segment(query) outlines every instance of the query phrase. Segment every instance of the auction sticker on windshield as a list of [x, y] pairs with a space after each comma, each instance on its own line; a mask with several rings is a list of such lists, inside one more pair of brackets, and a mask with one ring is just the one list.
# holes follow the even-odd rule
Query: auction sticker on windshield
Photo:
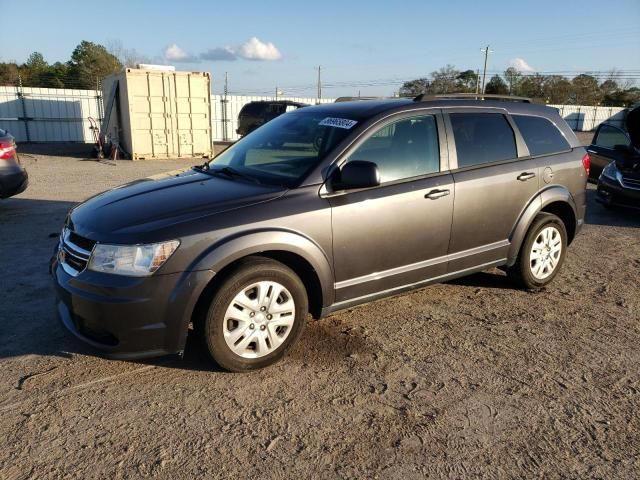
[[336, 118], [331, 117], [327, 117], [320, 122], [318, 126], [326, 126], [339, 128], [346, 129], [350, 129], [357, 124], [357, 121], [348, 119]]

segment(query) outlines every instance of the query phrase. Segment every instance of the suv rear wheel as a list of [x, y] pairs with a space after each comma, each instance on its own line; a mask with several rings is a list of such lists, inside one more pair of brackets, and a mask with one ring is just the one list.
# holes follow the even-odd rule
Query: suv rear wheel
[[299, 277], [289, 268], [279, 262], [267, 258], [249, 257], [241, 262], [237, 267], [221, 284], [209, 308], [203, 324], [201, 333], [209, 352], [215, 361], [223, 368], [231, 371], [240, 372], [266, 367], [280, 360], [301, 335], [308, 310], [308, 302], [305, 288]]
[[557, 274], [561, 267], [565, 256], [567, 244], [567, 235], [565, 226], [561, 219], [555, 215], [547, 213], [541, 213], [536, 218], [530, 228], [521, 247], [518, 258], [514, 266], [507, 270], [508, 276], [527, 289], [539, 289], [550, 283]]

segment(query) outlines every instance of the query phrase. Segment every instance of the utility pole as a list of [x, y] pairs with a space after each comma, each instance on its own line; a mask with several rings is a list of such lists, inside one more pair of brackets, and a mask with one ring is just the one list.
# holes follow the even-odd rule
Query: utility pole
[[476, 95], [479, 93], [480, 77], [480, 70], [478, 69], [476, 73], [476, 87], [475, 91]]
[[224, 95], [221, 101], [222, 105], [222, 116], [223, 138], [224, 142], [229, 140], [228, 129], [228, 120], [227, 116], [228, 112], [228, 105], [227, 107], [228, 101], [228, 72], [225, 72], [224, 91], [223, 90]]
[[318, 66], [318, 70], [317, 87], [317, 103], [319, 104], [322, 97], [322, 92], [321, 73], [321, 66]]
[[278, 98], [278, 88], [276, 84], [275, 95], [275, 99], [277, 102]]
[[489, 53], [492, 53], [489, 48], [489, 44], [483, 49], [481, 49], [481, 51], [485, 56], [484, 61], [484, 65], [482, 81], [482, 94], [484, 94], [485, 90], [485, 82], [487, 65], [488, 57]]

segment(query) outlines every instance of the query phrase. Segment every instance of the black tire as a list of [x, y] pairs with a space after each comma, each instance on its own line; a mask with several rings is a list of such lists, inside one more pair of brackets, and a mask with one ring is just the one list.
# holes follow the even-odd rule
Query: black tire
[[[207, 312], [198, 329], [201, 336], [212, 358], [224, 369], [234, 372], [245, 372], [266, 367], [279, 361], [297, 341], [302, 333], [308, 312], [308, 301], [305, 286], [295, 272], [283, 264], [274, 260], [262, 257], [248, 257], [239, 262], [236, 266], [222, 282], [216, 291]], [[258, 358], [245, 358], [233, 352], [226, 342], [224, 336], [224, 320], [227, 309], [238, 293], [242, 292], [244, 288], [261, 281], [270, 281], [279, 283], [286, 288], [291, 295], [295, 304], [295, 318], [290, 331], [281, 345], [271, 352]]]
[[[533, 221], [522, 244], [515, 264], [507, 270], [508, 277], [525, 289], [534, 290], [542, 288], [549, 284], [553, 280], [560, 270], [564, 261], [566, 255], [567, 241], [567, 235], [566, 228], [562, 220], [555, 215], [547, 213], [540, 213]], [[534, 243], [542, 231], [542, 230], [549, 226], [553, 226], [560, 233], [561, 241], [561, 251], [555, 267], [549, 276], [543, 279], [536, 278], [532, 271], [531, 251]]]

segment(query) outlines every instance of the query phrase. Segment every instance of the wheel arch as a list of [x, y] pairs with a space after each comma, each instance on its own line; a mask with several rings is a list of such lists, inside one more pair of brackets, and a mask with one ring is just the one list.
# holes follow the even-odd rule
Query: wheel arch
[[516, 260], [523, 241], [531, 225], [538, 214], [542, 212], [550, 213], [558, 216], [563, 222], [567, 231], [567, 244], [571, 243], [577, 231], [577, 216], [575, 203], [571, 194], [566, 188], [559, 186], [553, 186], [542, 191], [530, 202], [521, 215], [510, 236], [510, 241], [511, 245], [508, 254], [507, 266], [512, 266]]
[[219, 285], [240, 261], [248, 257], [257, 256], [273, 259], [292, 269], [301, 279], [307, 292], [310, 312], [315, 318], [320, 318], [323, 307], [333, 303], [333, 273], [330, 262], [322, 248], [310, 239], [295, 232], [282, 230], [276, 231], [271, 230], [255, 232], [217, 242], [208, 249], [193, 265], [192, 270], [210, 270], [216, 273], [200, 294], [192, 313], [192, 320], [200, 315], [215, 293]]

